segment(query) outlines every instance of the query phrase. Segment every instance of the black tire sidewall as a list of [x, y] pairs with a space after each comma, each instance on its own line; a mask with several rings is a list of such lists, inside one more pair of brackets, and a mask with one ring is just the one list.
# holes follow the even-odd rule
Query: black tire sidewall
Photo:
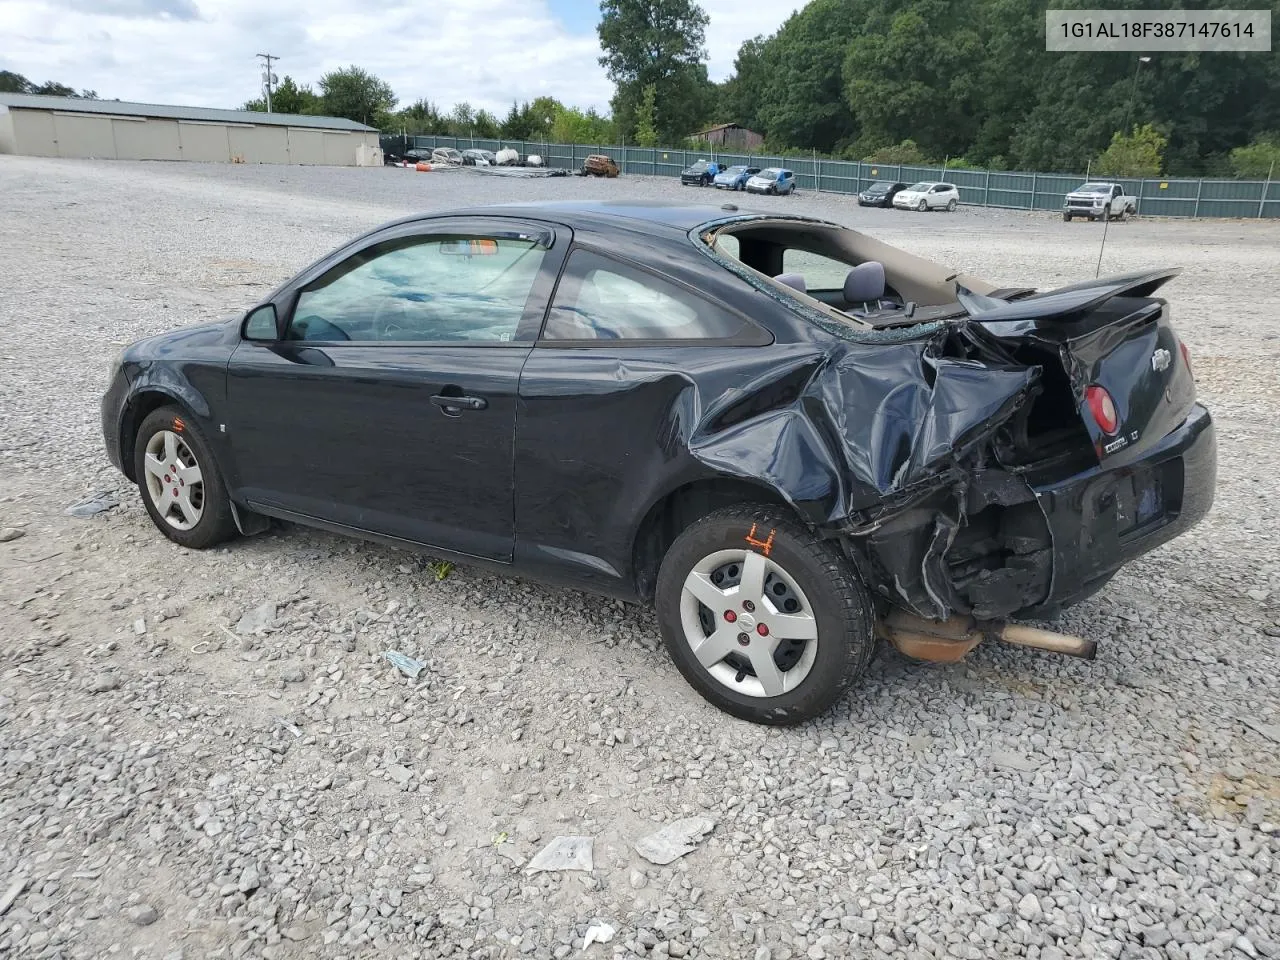
[[[802, 527], [766, 507], [758, 511], [730, 516], [718, 512], [698, 522], [678, 537], [662, 562], [654, 600], [660, 627], [672, 660], [689, 683], [710, 703], [737, 717], [759, 723], [783, 725], [809, 720], [829, 709], [868, 660], [875, 641], [871, 629], [869, 598], [857, 583], [859, 608], [852, 630], [848, 606], [830, 577], [831, 545], [817, 541]], [[775, 538], [768, 557], [778, 563], [802, 590], [817, 621], [818, 647], [815, 661], [807, 677], [793, 690], [772, 699], [738, 694], [712, 677], [693, 655], [684, 634], [680, 611], [684, 580], [694, 565], [709, 554], [722, 549], [755, 549], [744, 542], [754, 522], [757, 526], [757, 539], [766, 539], [771, 528]], [[847, 576], [856, 582], [856, 574], [851, 565], [845, 564]]]
[[[134, 474], [146, 510], [158, 529], [171, 540], [185, 547], [201, 549], [223, 541], [235, 533], [234, 519], [231, 513], [227, 492], [211, 448], [192, 416], [179, 408], [168, 406], [155, 410], [144, 419], [135, 438], [133, 457]], [[160, 430], [173, 430], [182, 436], [199, 465], [204, 486], [204, 504], [201, 519], [190, 529], [180, 530], [170, 525], [158, 512], [146, 484], [145, 455], [147, 443]], [[174, 430], [174, 419], [182, 420], [182, 430]]]

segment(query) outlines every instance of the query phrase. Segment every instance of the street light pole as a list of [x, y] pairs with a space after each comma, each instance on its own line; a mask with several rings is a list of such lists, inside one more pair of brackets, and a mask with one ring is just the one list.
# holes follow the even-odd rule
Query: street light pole
[[1129, 122], [1132, 112], [1134, 101], [1136, 97], [1136, 91], [1139, 71], [1142, 65], [1151, 61], [1151, 57], [1147, 56], [1141, 56], [1137, 58], [1131, 88], [1131, 95], [1126, 110], [1126, 119], [1121, 131], [1122, 135], [1129, 136]]

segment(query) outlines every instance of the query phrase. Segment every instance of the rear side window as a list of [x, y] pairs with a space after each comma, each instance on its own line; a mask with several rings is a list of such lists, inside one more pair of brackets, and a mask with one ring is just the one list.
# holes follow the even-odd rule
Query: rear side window
[[687, 340], [732, 338], [750, 327], [745, 320], [689, 290], [639, 269], [583, 249], [572, 252], [556, 292], [542, 339], [552, 341], [617, 340]]
[[826, 291], [842, 290], [852, 265], [822, 255], [794, 248], [786, 248], [783, 252], [783, 273], [801, 274], [805, 278], [807, 290]]

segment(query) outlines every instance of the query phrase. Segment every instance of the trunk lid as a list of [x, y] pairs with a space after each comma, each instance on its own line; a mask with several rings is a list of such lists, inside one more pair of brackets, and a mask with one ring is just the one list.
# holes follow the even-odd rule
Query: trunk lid
[[[959, 299], [970, 315], [970, 335], [992, 348], [1000, 348], [1012, 362], [1038, 362], [1047, 367], [1056, 360], [1061, 370], [1046, 370], [1046, 390], [1057, 384], [1059, 395], [1045, 400], [1057, 404], [1062, 420], [1069, 404], [1086, 430], [1097, 459], [1117, 466], [1141, 456], [1187, 418], [1195, 401], [1194, 381], [1180, 342], [1170, 322], [1167, 303], [1149, 296], [1180, 271], [1162, 269], [1102, 278], [1011, 301], [961, 291]], [[1101, 387], [1114, 405], [1116, 423], [1109, 430], [1087, 401], [1090, 387]]]

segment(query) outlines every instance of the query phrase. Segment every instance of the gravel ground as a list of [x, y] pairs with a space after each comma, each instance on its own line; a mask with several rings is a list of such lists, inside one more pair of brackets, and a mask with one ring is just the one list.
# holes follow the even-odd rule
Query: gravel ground
[[[102, 452], [97, 406], [109, 357], [132, 338], [239, 310], [342, 239], [403, 212], [509, 199], [691, 196], [671, 181], [497, 180], [470, 173], [0, 159], [0, 526], [24, 535], [0, 544], [0, 957], [577, 957], [593, 921], [617, 930], [585, 955], [730, 958], [941, 957], [1280, 958], [1280, 694], [1277, 689], [1280, 596], [1277, 288], [1280, 223], [1143, 221], [1112, 225], [1103, 270], [1175, 263], [1188, 270], [1167, 288], [1220, 433], [1220, 482], [1216, 509], [1199, 529], [1124, 570], [1102, 594], [1064, 616], [1062, 627], [1100, 641], [1095, 663], [985, 645], [954, 667], [915, 666], [886, 651], [831, 716], [797, 729], [769, 730], [731, 720], [700, 701], [665, 658], [650, 611], [461, 568], [437, 582], [420, 557], [292, 527], [205, 553], [185, 552], [161, 538]], [[806, 193], [750, 206], [820, 214], [1001, 282], [1047, 285], [1093, 275], [1101, 227], [1035, 214], [963, 209], [955, 215], [861, 211], [846, 199]], [[698, 815], [716, 824], [693, 852], [665, 867], [643, 860], [634, 842], [661, 825]], [[527, 859], [557, 835], [593, 837], [591, 872], [528, 873]], [[62, 511], [94, 491], [114, 491], [122, 505], [90, 520]], [[377, 655], [392, 648], [429, 660], [417, 683], [394, 672]]]

